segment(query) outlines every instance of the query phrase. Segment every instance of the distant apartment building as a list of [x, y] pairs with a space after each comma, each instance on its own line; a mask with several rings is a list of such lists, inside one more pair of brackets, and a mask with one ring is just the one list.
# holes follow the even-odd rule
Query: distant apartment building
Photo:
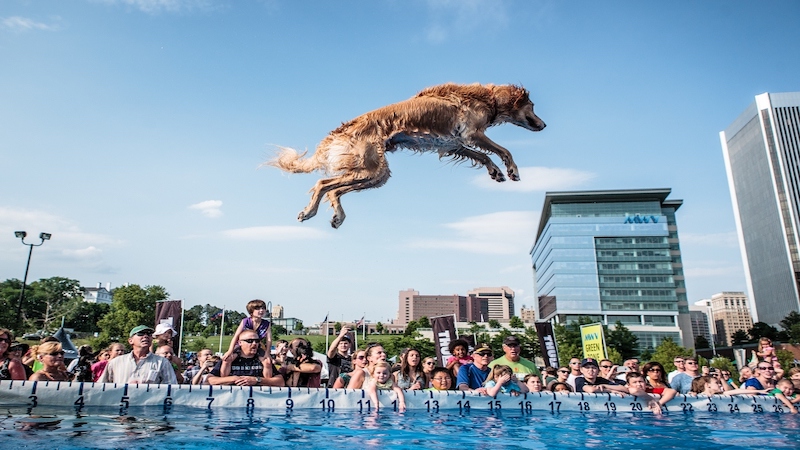
[[507, 322], [514, 313], [514, 291], [504, 285], [500, 287], [483, 287], [470, 290], [466, 296], [456, 294], [446, 295], [422, 295], [414, 289], [408, 289], [399, 292], [398, 300], [399, 306], [397, 318], [397, 323], [404, 326], [413, 320], [417, 320], [422, 317], [433, 317], [453, 314], [458, 322], [486, 322], [492, 319]]
[[725, 345], [731, 345], [732, 341], [731, 336], [738, 330], [742, 330], [746, 332], [753, 327], [753, 321], [748, 302], [747, 296], [742, 292], [722, 292], [713, 295], [710, 300], [714, 325], [717, 335], [717, 341]]
[[282, 305], [276, 304], [278, 305], [273, 306], [271, 313], [273, 319], [274, 318], [279, 319], [283, 319], [284, 317], [284, 308]]
[[646, 189], [641, 190], [626, 190], [555, 192], [546, 193], [540, 221], [531, 254], [540, 319], [566, 324], [585, 316], [613, 327], [619, 321], [639, 338], [639, 349], [656, 348], [664, 338], [670, 338], [681, 346], [694, 347], [676, 219], [676, 212], [683, 201], [667, 199], [671, 189]]
[[529, 323], [531, 324], [536, 322], [536, 307], [526, 307], [526, 305], [522, 305], [520, 310], [520, 314], [519, 316], [523, 323]]
[[720, 133], [721, 142], [742, 256], [751, 311], [755, 320], [776, 325], [791, 311], [800, 311], [800, 252], [797, 247], [800, 237], [800, 92], [760, 94], [728, 128]]
[[708, 315], [711, 310], [703, 305], [694, 304], [689, 307], [690, 318], [691, 322], [693, 339], [696, 341], [697, 337], [700, 336], [704, 337], [710, 344], [714, 342], [715, 337], [712, 331]]
[[494, 319], [503, 322], [507, 322], [514, 314], [514, 300], [515, 292], [505, 285], [500, 287], [483, 287], [473, 289], [467, 292], [467, 296], [474, 299], [478, 299], [477, 302], [481, 302], [486, 301], [486, 316], [478, 320], [472, 316], [473, 321], [482, 322]]
[[81, 288], [83, 292], [84, 300], [89, 303], [111, 304], [113, 299], [112, 295], [110, 291], [111, 287], [111, 283], [106, 283], [105, 288], [100, 282], [95, 288], [85, 287]]

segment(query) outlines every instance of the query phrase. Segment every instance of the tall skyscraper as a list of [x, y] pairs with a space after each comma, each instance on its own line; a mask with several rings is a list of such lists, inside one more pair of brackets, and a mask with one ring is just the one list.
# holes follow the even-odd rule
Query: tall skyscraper
[[566, 324], [585, 316], [613, 327], [619, 321], [638, 337], [640, 349], [655, 348], [667, 336], [680, 345], [694, 347], [684, 279], [675, 213], [682, 204], [682, 200], [667, 200], [671, 189], [547, 192], [536, 237], [531, 253], [537, 294], [539, 301], [538, 318]]
[[798, 286], [800, 279], [800, 255], [798, 249], [800, 217], [800, 92], [787, 93], [766, 93], [756, 96], [754, 101], [720, 136], [738, 233], [751, 309], [755, 320], [776, 325], [791, 311], [800, 311], [800, 298]]
[[718, 337], [718, 341], [726, 345], [732, 345], [733, 340], [732, 335], [737, 331], [741, 330], [747, 332], [753, 327], [753, 323], [746, 295], [742, 292], [722, 292], [713, 295], [710, 300], [714, 324]]

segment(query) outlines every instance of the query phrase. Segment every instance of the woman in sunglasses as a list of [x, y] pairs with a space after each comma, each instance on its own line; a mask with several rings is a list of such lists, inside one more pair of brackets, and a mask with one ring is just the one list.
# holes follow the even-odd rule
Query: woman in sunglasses
[[9, 330], [5, 329], [0, 329], [0, 380], [26, 380], [26, 373], [20, 361], [17, 360], [10, 357], [9, 352], [10, 345], [14, 340], [13, 336]]
[[346, 388], [350, 380], [355, 372], [360, 371], [367, 367], [366, 352], [365, 350], [359, 350], [353, 354], [351, 360], [351, 366], [353, 369], [351, 372], [339, 374], [332, 387], [335, 388]]
[[570, 369], [566, 367], [560, 367], [557, 371], [557, 378], [547, 383], [546, 390], [552, 391], [556, 384], [566, 384], [570, 374]]
[[645, 375], [646, 387], [646, 392], [654, 394], [663, 395], [664, 390], [672, 388], [667, 380], [667, 375], [662, 364], [656, 361], [652, 361], [645, 364], [642, 369], [642, 373]]
[[37, 359], [43, 364], [43, 368], [33, 374], [29, 379], [31, 381], [70, 381], [69, 375], [64, 366], [64, 352], [60, 343], [56, 342], [47, 342], [38, 346], [37, 353]]

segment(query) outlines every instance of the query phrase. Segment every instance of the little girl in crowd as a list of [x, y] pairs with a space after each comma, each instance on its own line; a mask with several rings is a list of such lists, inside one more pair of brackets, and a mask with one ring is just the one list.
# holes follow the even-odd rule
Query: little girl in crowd
[[494, 397], [499, 393], [507, 393], [516, 396], [529, 392], [529, 388], [515, 377], [512, 370], [509, 366], [497, 364], [489, 375], [484, 385], [487, 389], [487, 395]]
[[370, 370], [370, 378], [364, 387], [376, 409], [379, 410], [380, 406], [377, 393], [378, 390], [393, 390], [397, 397], [398, 407], [398, 411], [405, 411], [406, 407], [403, 390], [395, 384], [392, 378], [391, 368], [390, 364], [384, 361], [379, 361], [374, 364]]
[[770, 339], [766, 337], [763, 337], [759, 339], [757, 354], [763, 361], [771, 363], [777, 359], [776, 355], [775, 350]]
[[239, 343], [239, 335], [245, 330], [252, 330], [256, 332], [262, 342], [266, 339], [266, 350], [270, 353], [272, 344], [271, 339], [270, 321], [264, 318], [267, 312], [266, 303], [262, 300], [256, 299], [247, 303], [246, 307], [249, 317], [245, 317], [241, 322], [232, 339], [228, 350], [223, 357], [223, 361], [229, 359], [234, 353], [238, 351]]
[[448, 346], [451, 356], [447, 359], [445, 367], [450, 370], [453, 376], [457, 376], [460, 367], [465, 364], [471, 363], [473, 362], [472, 358], [468, 353], [468, 348], [469, 344], [463, 339], [456, 339], [451, 341]]

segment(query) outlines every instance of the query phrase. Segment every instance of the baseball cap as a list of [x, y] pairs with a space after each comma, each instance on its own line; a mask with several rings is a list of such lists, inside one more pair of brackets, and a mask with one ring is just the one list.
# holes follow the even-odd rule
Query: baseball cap
[[149, 330], [152, 332], [154, 330], [150, 327], [145, 325], [141, 325], [134, 327], [130, 332], [128, 337], [132, 337], [136, 334], [142, 331]]
[[515, 336], [509, 336], [504, 339], [503, 344], [506, 345], [520, 345], [520, 339]]
[[600, 368], [599, 367], [599, 366], [596, 359], [592, 358], [586, 358], [581, 361], [581, 363], [580, 367], [593, 366]]
[[157, 335], [161, 335], [167, 332], [171, 332], [171, 336], [174, 336], [178, 334], [171, 325], [170, 325], [166, 323], [159, 323], [156, 327], [154, 332], [153, 334], [157, 336]]
[[473, 353], [488, 352], [490, 355], [493, 354], [492, 350], [487, 344], [483, 343], [478, 345], [473, 349]]

